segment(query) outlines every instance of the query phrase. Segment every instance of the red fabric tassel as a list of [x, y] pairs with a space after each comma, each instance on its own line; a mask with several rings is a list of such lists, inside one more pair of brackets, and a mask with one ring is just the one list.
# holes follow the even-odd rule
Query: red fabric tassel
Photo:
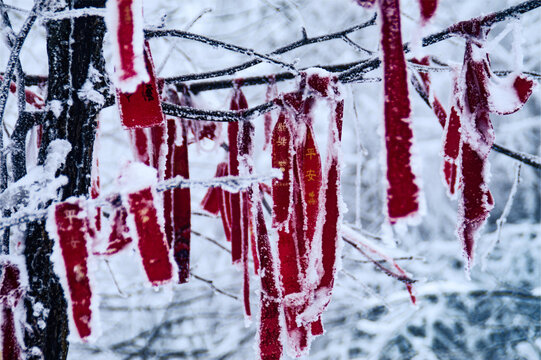
[[286, 117], [290, 115], [282, 111], [274, 128], [271, 141], [272, 147], [272, 167], [280, 169], [283, 173], [282, 180], [274, 179], [272, 183], [273, 209], [273, 226], [278, 229], [278, 250], [283, 298], [283, 306], [288, 337], [287, 338], [289, 348], [295, 356], [300, 356], [308, 347], [308, 330], [306, 326], [297, 326], [297, 316], [304, 303], [303, 299], [298, 299], [301, 290], [301, 271], [299, 262], [300, 256], [298, 240], [298, 235], [302, 236], [302, 207], [298, 185], [295, 184], [294, 169], [296, 159], [292, 154], [291, 150], [293, 146], [290, 129]]
[[[241, 213], [241, 202], [239, 193], [226, 193], [225, 195], [229, 197], [230, 207], [230, 222], [229, 222], [231, 230], [232, 258], [232, 263], [240, 263], [242, 256], [242, 236]], [[238, 147], [237, 142], [239, 125], [235, 122], [228, 123], [229, 155], [229, 166], [228, 164], [229, 175], [235, 176], [239, 176]], [[232, 100], [231, 109], [234, 110], [238, 110], [238, 105], [234, 104]]]
[[107, 248], [105, 252], [97, 255], [111, 255], [115, 254], [119, 252], [128, 246], [133, 240], [130, 235], [130, 231], [127, 225], [127, 209], [122, 205], [114, 207], [112, 217], [112, 223], [111, 232], [108, 239], [108, 244]]
[[135, 128], [130, 130], [130, 138], [135, 157], [136, 160], [143, 163], [149, 167], [151, 163], [150, 150], [150, 136], [148, 133], [149, 130], [144, 128]]
[[0, 262], [2, 270], [2, 277], [0, 281], [0, 303], [2, 314], [2, 321], [0, 326], [1, 332], [1, 358], [17, 360], [22, 359], [22, 339], [18, 339], [15, 312], [19, 304], [23, 294], [20, 279], [20, 270], [16, 265], [5, 259], [1, 259]]
[[411, 166], [411, 146], [413, 134], [410, 125], [410, 106], [408, 91], [406, 66], [400, 30], [400, 13], [399, 0], [380, 0], [381, 31], [382, 37], [381, 41], [383, 54], [384, 87], [385, 101], [384, 105], [385, 125], [385, 135], [387, 163], [387, 179], [388, 183], [387, 196], [387, 209], [390, 222], [395, 223], [398, 219], [407, 217], [416, 213], [419, 209], [418, 198], [418, 189]]
[[123, 126], [127, 128], [136, 128], [156, 126], [164, 123], [165, 119], [162, 111], [156, 78], [149, 45], [145, 43], [144, 57], [146, 68], [150, 76], [150, 80], [139, 84], [134, 92], [122, 92], [117, 88], [117, 101], [119, 105], [120, 115]]
[[172, 266], [169, 260], [168, 249], [166, 242], [165, 236], [158, 222], [158, 212], [155, 205], [154, 195], [149, 187], [127, 195], [127, 199], [129, 214], [133, 219], [138, 237], [138, 246], [144, 269], [149, 281], [154, 285], [159, 285], [170, 281], [172, 277]]
[[[202, 209], [214, 215], [218, 215], [220, 212], [220, 201], [221, 199], [220, 188], [216, 187], [208, 188], [207, 192], [202, 200], [200, 205]], [[218, 173], [216, 173], [215, 177], [219, 177]]]
[[261, 286], [261, 293], [260, 297], [261, 303], [260, 310], [259, 342], [260, 355], [261, 360], [280, 360], [282, 352], [280, 318], [279, 320], [281, 302], [279, 290], [277, 283], [278, 276], [265, 221], [260, 199], [255, 202], [257, 209], [256, 225], [258, 237], [257, 238], [257, 247], [262, 271], [260, 276]]
[[[252, 187], [240, 193], [241, 204], [241, 255], [243, 270], [243, 288], [245, 316], [250, 319], [251, 313], [249, 297], [249, 262], [248, 262], [250, 243], [250, 238], [251, 198], [253, 194]], [[236, 140], [238, 155], [237, 162], [238, 170], [237, 174], [248, 175], [252, 173], [252, 167], [251, 158], [253, 150], [252, 140], [254, 132], [254, 126], [249, 122], [243, 122], [238, 125], [238, 131]], [[242, 91], [237, 87], [234, 91], [233, 97], [231, 101], [231, 110], [242, 110], [248, 108], [246, 99]]]
[[419, 0], [420, 11], [421, 15], [421, 19], [423, 24], [425, 23], [432, 18], [435, 13], [436, 10], [438, 5], [438, 0]]
[[158, 172], [158, 179], [162, 181], [165, 177], [165, 164], [166, 162], [164, 158], [167, 156], [167, 143], [168, 127], [167, 123], [163, 123], [149, 128], [150, 132], [150, 136], [152, 145], [151, 160], [151, 164]]
[[[327, 298], [321, 312], [328, 305], [334, 284], [336, 272], [336, 263], [339, 237], [340, 235], [340, 220], [341, 216], [340, 205], [340, 165], [338, 153], [341, 140], [343, 109], [343, 100], [336, 104], [333, 117], [329, 131], [329, 146], [326, 164], [327, 173], [326, 180], [326, 184], [324, 188], [325, 194], [325, 220], [323, 224], [322, 235], [322, 258], [323, 274], [316, 291], [316, 298], [319, 297]], [[324, 331], [322, 325], [317, 323], [322, 321], [320, 317], [316, 320], [315, 329], [316, 333]]]
[[[215, 187], [207, 190], [207, 192], [201, 204], [202, 208], [214, 214], [220, 214], [225, 235], [227, 241], [230, 241], [230, 227], [229, 223], [230, 219], [228, 212], [230, 208], [229, 203], [229, 194], [225, 192], [219, 187]], [[227, 176], [228, 171], [227, 167], [227, 163], [223, 162], [218, 164], [215, 176], [216, 178], [224, 176]]]
[[[186, 283], [189, 279], [190, 255], [191, 220], [190, 188], [173, 189], [173, 208], [174, 240], [173, 244], [174, 258], [177, 264], [179, 271], [179, 283]], [[175, 124], [182, 127], [182, 142], [181, 146], [175, 145], [172, 160], [172, 177], [181, 176], [186, 179], [189, 179], [188, 146], [187, 128], [186, 123], [182, 120], [181, 124]]]
[[86, 211], [82, 208], [80, 200], [74, 199], [56, 205], [54, 209], [54, 220], [56, 224], [56, 229], [58, 241], [64, 263], [67, 281], [69, 296], [71, 300], [71, 311], [76, 329], [80, 338], [84, 340], [90, 336], [92, 332], [91, 325], [92, 316], [91, 305], [92, 292], [88, 275], [88, 269], [87, 265], [88, 257], [87, 243], [90, 239], [88, 233], [88, 223]]
[[108, 14], [106, 19], [109, 32], [112, 36], [113, 47], [114, 45], [115, 71], [116, 81], [119, 88], [124, 92], [132, 93], [137, 85], [144, 81], [147, 81], [149, 75], [145, 70], [143, 55], [144, 38], [143, 31], [143, 16], [142, 1], [132, 0], [115, 0], [107, 2]]
[[[453, 109], [460, 121], [460, 127], [461, 157], [460, 161], [461, 177], [461, 196], [459, 201], [458, 236], [462, 243], [467, 260], [468, 271], [473, 263], [473, 251], [476, 232], [485, 222], [494, 204], [492, 196], [488, 188], [487, 169], [488, 156], [494, 141], [494, 131], [489, 117], [490, 111], [505, 115], [519, 110], [530, 95], [534, 85], [532, 81], [523, 76], [515, 76], [510, 87], [501, 79], [492, 84], [488, 55], [482, 44], [486, 38], [487, 30], [482, 28], [478, 20], [459, 23], [455, 29], [466, 36], [466, 44], [464, 59], [462, 85], [466, 90], [462, 93], [455, 90], [455, 102], [457, 106], [453, 107], [449, 124], [449, 129], [454, 116]], [[501, 99], [492, 99], [490, 91], [497, 86], [503, 91], [508, 91], [508, 99], [502, 103]], [[450, 130], [446, 131], [448, 138]]]

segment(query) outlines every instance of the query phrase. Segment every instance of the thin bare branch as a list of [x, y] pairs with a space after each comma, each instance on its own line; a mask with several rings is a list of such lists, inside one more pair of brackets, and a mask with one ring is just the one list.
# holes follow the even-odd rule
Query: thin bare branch
[[191, 276], [198, 280], [199, 280], [207, 284], [214, 290], [219, 293], [229, 297], [238, 301], [240, 301], [240, 299], [236, 296], [225, 291], [215, 286], [212, 280], [207, 279], [199, 276], [191, 272]]
[[[273, 51], [268, 55], [280, 55], [306, 45], [314, 44], [336, 39], [340, 39], [344, 36], [367, 27], [375, 25], [376, 15], [372, 19], [368, 21], [338, 32], [311, 38], [303, 37], [303, 39], [291, 43]], [[223, 76], [232, 75], [240, 71], [256, 65], [263, 61], [259, 59], [255, 59], [233, 67], [204, 73], [190, 74], [164, 79], [169, 83], [182, 83], [187, 81], [208, 79]]]
[[234, 52], [257, 58], [259, 60], [275, 64], [295, 72], [298, 72], [293, 64], [286, 63], [269, 55], [262, 54], [255, 51], [255, 50], [227, 43], [204, 36], [180, 30], [172, 29], [145, 29], [145, 37], [148, 39], [159, 37], [177, 37], [200, 42], [214, 47], [221, 48]]

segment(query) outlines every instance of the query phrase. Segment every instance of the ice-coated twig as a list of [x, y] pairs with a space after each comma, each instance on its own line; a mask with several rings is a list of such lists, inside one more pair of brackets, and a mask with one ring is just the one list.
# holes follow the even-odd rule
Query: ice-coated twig
[[47, 21], [55, 20], [70, 19], [82, 17], [93, 16], [99, 16], [104, 17], [106, 13], [105, 9], [101, 8], [89, 7], [88, 8], [78, 9], [73, 9], [56, 12], [42, 12], [39, 17]]
[[180, 30], [172, 29], [145, 29], [145, 37], [148, 39], [158, 37], [177, 37], [200, 42], [215, 47], [224, 49], [259, 59], [259, 60], [275, 64], [297, 73], [298, 72], [294, 65], [282, 61], [272, 56], [259, 53], [252, 49], [247, 48], [227, 43], [204, 36]]
[[268, 182], [273, 179], [280, 178], [282, 175], [280, 171], [273, 171], [269, 174], [265, 175], [235, 176], [226, 176], [202, 180], [190, 179], [185, 179], [180, 176], [175, 177], [161, 182], [156, 185], [156, 190], [159, 192], [169, 190], [175, 188], [187, 188], [200, 187], [204, 188], [215, 187], [220, 187], [225, 190], [231, 192], [238, 192], [249, 187], [254, 184], [264, 182]]
[[[375, 25], [376, 16], [374, 15], [369, 21], [359, 24], [341, 31], [316, 37], [304, 37], [300, 40], [291, 43], [273, 51], [268, 55], [280, 55], [306, 45], [314, 44], [336, 39], [340, 39], [353, 32]], [[187, 81], [208, 79], [218, 77], [229, 75], [232, 75], [240, 71], [256, 65], [263, 61], [259, 59], [255, 59], [236, 66], [220, 70], [203, 73], [182, 75], [176, 77], [166, 78], [166, 82], [171, 83], [181, 83]]]
[[[346, 225], [342, 224], [342, 236], [345, 242], [351, 245], [370, 261], [387, 275], [405, 283], [406, 284], [411, 284], [417, 281], [410, 278], [405, 271], [401, 269], [395, 261], [381, 252], [377, 250], [375, 246], [368, 241], [368, 239], [364, 238], [358, 233]], [[393, 266], [394, 266], [397, 272], [382, 265], [381, 261], [376, 260], [369, 255], [368, 252], [378, 255], [382, 259]]]
[[[160, 182], [155, 186], [156, 191], [161, 192], [175, 188], [184, 188], [201, 187], [205, 188], [214, 187], [220, 187], [229, 192], [237, 192], [247, 188], [256, 183], [268, 182], [276, 178], [280, 178], [282, 175], [280, 171], [274, 171], [269, 174], [265, 175], [237, 176], [227, 176], [202, 180], [190, 179], [185, 179], [179, 176]], [[21, 210], [14, 215], [8, 218], [0, 218], [0, 231], [13, 226], [38, 220], [42, 220], [46, 218], [48, 212], [47, 208], [38, 210], [30, 211]], [[95, 199], [86, 199], [87, 204], [100, 207], [110, 207], [119, 201], [120, 194], [103, 195]], [[58, 204], [58, 202], [54, 202], [51, 206]]]
[[208, 241], [212, 243], [229, 253], [231, 253], [231, 251], [227, 248], [221, 244], [217, 241], [198, 232], [192, 229], [191, 232], [193, 234]]
[[199, 280], [207, 284], [214, 290], [219, 293], [229, 297], [238, 301], [240, 301], [240, 299], [236, 296], [225, 291], [215, 286], [212, 280], [207, 279], [197, 275], [191, 271], [191, 276], [198, 280]]
[[518, 187], [520, 182], [521, 170], [522, 165], [518, 163], [515, 168], [515, 175], [513, 183], [507, 200], [501, 215], [499, 219], [495, 221], [497, 226], [496, 235], [492, 241], [491, 241], [482, 257], [482, 270], [486, 270], [487, 261], [486, 261], [488, 257], [493, 250], [500, 241], [503, 227], [511, 210]]
[[[476, 18], [456, 23], [444, 30], [434, 34], [427, 36], [422, 39], [422, 46], [425, 47], [443, 41], [460, 32], [461, 25], [465, 24], [474, 20], [478, 21], [482, 26], [489, 27], [496, 23], [504, 21], [510, 18], [516, 18], [521, 15], [540, 7], [541, 7], [541, 0], [529, 0], [515, 6], [484, 16], [480, 18]], [[345, 83], [352, 82], [366, 73], [380, 66], [381, 61], [377, 56], [367, 61], [365, 61], [340, 74], [339, 79]], [[408, 42], [403, 45], [405, 53], [410, 52], [410, 43]]]
[[[0, 86], [0, 128], [3, 128], [3, 119], [13, 74], [19, 62], [19, 56], [20, 52], [29, 32], [37, 18], [37, 10], [41, 8], [43, 0], [37, 0], [34, 4], [32, 11], [26, 19], [11, 46], [11, 51], [2, 82]], [[5, 155], [1, 154], [0, 157], [0, 189], [4, 189], [7, 184], [7, 172]], [[0, 136], [0, 149], [3, 149], [3, 136]], [[0, 135], [4, 132], [0, 129]]]
[[244, 110], [237, 111], [217, 110], [204, 110], [186, 106], [182, 106], [169, 103], [162, 102], [162, 109], [164, 114], [188, 119], [197, 120], [223, 122], [233, 122], [249, 120], [249, 119], [254, 118], [274, 109], [278, 106], [273, 102], [269, 102]]

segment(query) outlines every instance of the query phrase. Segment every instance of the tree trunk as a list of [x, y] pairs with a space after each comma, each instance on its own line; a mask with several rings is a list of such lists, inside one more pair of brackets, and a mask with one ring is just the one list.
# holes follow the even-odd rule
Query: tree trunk
[[[68, 177], [68, 183], [63, 187], [61, 196], [62, 200], [74, 196], [88, 196], [90, 188], [93, 147], [97, 123], [97, 115], [104, 104], [93, 102], [84, 96], [83, 86], [88, 80], [92, 85], [93, 89], [104, 95], [108, 88], [102, 53], [102, 44], [105, 28], [103, 17], [86, 16], [71, 19], [55, 20], [46, 22], [47, 34], [47, 50], [49, 62], [48, 90], [42, 142], [40, 150], [40, 164], [45, 161], [47, 148], [53, 140], [64, 139], [70, 142], [72, 149], [68, 154], [66, 164], [59, 173]], [[67, 337], [68, 333], [67, 303], [58, 278], [54, 273], [50, 257], [52, 250], [52, 241], [45, 230], [45, 222], [39, 221], [28, 225], [25, 253], [30, 287], [26, 301], [28, 327], [25, 334], [25, 344], [28, 350], [29, 359], [66, 359], [68, 351]], [[89, 7], [105, 7], [105, 0], [72, 0], [63, 8], [55, 7], [56, 11]], [[54, 101], [61, 105], [61, 112], [55, 115], [50, 104]], [[45, 311], [39, 311], [38, 303]], [[55, 5], [64, 3], [58, 0]]]

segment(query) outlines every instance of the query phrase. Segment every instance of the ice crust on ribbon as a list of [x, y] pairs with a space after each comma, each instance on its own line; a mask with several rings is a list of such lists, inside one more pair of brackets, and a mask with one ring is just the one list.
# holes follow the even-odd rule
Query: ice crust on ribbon
[[70, 198], [63, 202], [51, 207], [47, 221], [47, 230], [50, 237], [55, 240], [53, 257], [56, 271], [60, 278], [68, 303], [68, 311], [71, 329], [84, 341], [88, 340], [92, 335], [96, 335], [93, 330], [96, 316], [96, 312], [89, 272], [89, 250], [94, 234], [89, 222], [89, 214], [84, 206], [84, 200], [76, 198]]
[[107, 5], [106, 22], [108, 31], [112, 38], [113, 48], [113, 57], [115, 64], [115, 69], [114, 76], [115, 82], [120, 91], [127, 93], [134, 93], [138, 85], [149, 80], [149, 75], [145, 66], [145, 62], [143, 52], [144, 43], [143, 24], [143, 0], [108, 0]]

